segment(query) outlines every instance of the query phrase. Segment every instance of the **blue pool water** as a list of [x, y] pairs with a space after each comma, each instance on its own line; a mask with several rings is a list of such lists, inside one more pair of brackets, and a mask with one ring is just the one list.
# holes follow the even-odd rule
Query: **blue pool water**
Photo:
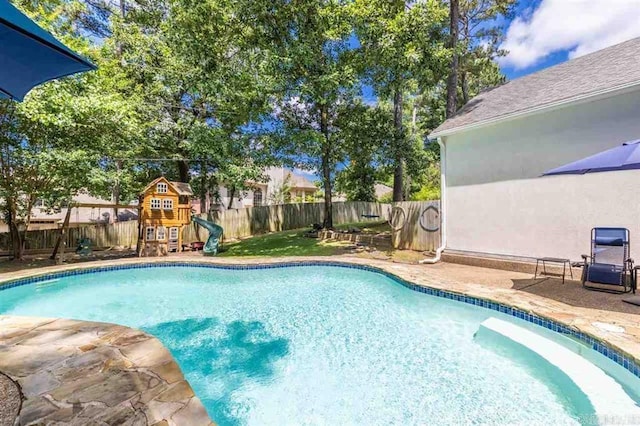
[[177, 267], [120, 270], [68, 277], [44, 283], [31, 284], [0, 291], [0, 314], [10, 314], [73, 318], [117, 323], [140, 328], [158, 337], [170, 350], [212, 418], [220, 425], [309, 424], [578, 424], [581, 417], [590, 414], [583, 400], [566, 392], [547, 375], [521, 359], [473, 339], [480, 323], [491, 316], [507, 318], [493, 311], [411, 291], [384, 275], [361, 270], [322, 266], [279, 269], [229, 270]]

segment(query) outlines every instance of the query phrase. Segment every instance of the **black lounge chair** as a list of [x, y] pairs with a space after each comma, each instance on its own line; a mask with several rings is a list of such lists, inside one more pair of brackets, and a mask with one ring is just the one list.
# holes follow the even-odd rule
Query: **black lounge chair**
[[[591, 256], [581, 255], [584, 261], [583, 265], [582, 280], [583, 287], [594, 290], [621, 293], [626, 293], [634, 289], [633, 261], [630, 257], [630, 237], [628, 229], [622, 228], [593, 228], [591, 234]], [[602, 284], [608, 286], [603, 288]]]

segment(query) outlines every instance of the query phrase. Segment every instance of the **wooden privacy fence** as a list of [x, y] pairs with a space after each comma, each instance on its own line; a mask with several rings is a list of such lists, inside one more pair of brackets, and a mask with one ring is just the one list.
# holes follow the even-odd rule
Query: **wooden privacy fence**
[[[91, 225], [67, 229], [64, 239], [67, 247], [75, 247], [79, 238], [89, 238], [95, 247], [109, 247], [118, 246], [135, 248], [137, 243], [138, 234], [137, 221], [129, 221], [106, 225]], [[61, 232], [61, 229], [50, 229], [48, 230], [41, 230], [27, 231], [26, 242], [26, 250], [53, 249], [57, 239]], [[0, 250], [11, 250], [10, 233], [0, 233]]]
[[392, 228], [392, 239], [393, 247], [397, 249], [407, 249], [419, 251], [435, 251], [440, 245], [441, 240], [440, 221], [440, 201], [416, 201], [414, 202], [400, 202], [394, 203], [390, 213], [390, 224]]
[[[223, 227], [225, 239], [246, 237], [263, 233], [303, 228], [315, 223], [321, 223], [324, 216], [324, 207], [322, 203], [303, 203], [266, 206], [224, 211], [212, 213], [212, 220]], [[95, 247], [109, 247], [118, 246], [136, 248], [138, 235], [137, 220], [107, 225], [92, 225], [68, 229], [64, 239], [68, 247], [75, 247], [78, 239], [88, 237]], [[372, 220], [388, 220], [389, 205], [377, 203], [361, 202], [335, 202], [333, 206], [334, 225]], [[60, 229], [28, 231], [26, 249], [31, 250], [52, 249], [61, 231]], [[194, 223], [184, 228], [183, 235], [185, 243], [207, 240], [207, 232], [201, 229], [199, 231]], [[0, 233], [0, 250], [7, 251], [11, 250], [9, 233]], [[379, 218], [367, 218], [362, 216], [379, 216]], [[207, 214], [200, 216], [207, 220]]]
[[[394, 248], [424, 251], [434, 251], [440, 244], [440, 201], [428, 201], [424, 202], [402, 202], [391, 205], [372, 202], [333, 202], [333, 216], [335, 225], [360, 222], [389, 220], [393, 229], [392, 238]], [[212, 220], [224, 228], [224, 239], [240, 238], [259, 234], [304, 228], [314, 223], [322, 223], [324, 212], [322, 203], [303, 203], [266, 206], [216, 212], [212, 213]], [[109, 247], [118, 246], [134, 248], [137, 244], [138, 232], [137, 220], [107, 225], [92, 225], [68, 229], [65, 238], [67, 247], [75, 247], [79, 238], [90, 238], [95, 247]], [[61, 229], [27, 231], [27, 250], [53, 249]], [[202, 229], [198, 230], [194, 223], [184, 228], [183, 235], [185, 243], [206, 240], [207, 232]], [[9, 251], [11, 247], [8, 233], [0, 233], [0, 250]], [[200, 216], [207, 220], [207, 214]]]
[[[322, 223], [324, 215], [324, 203], [298, 203], [255, 207], [217, 212], [213, 212], [209, 218], [206, 213], [199, 216], [206, 220], [211, 220], [224, 228], [224, 238], [229, 239], [247, 237], [253, 235], [310, 227], [314, 223]], [[334, 202], [333, 207], [333, 220], [335, 225], [358, 222], [388, 220], [389, 216], [389, 205], [372, 202]], [[184, 229], [183, 238], [185, 242], [200, 241], [206, 238], [206, 231], [197, 229], [197, 225], [192, 224]]]

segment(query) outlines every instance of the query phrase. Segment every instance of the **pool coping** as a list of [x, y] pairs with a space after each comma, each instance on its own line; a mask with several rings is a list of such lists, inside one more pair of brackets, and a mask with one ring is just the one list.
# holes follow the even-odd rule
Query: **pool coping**
[[[404, 265], [381, 260], [345, 257], [299, 257], [277, 258], [208, 258], [194, 257], [134, 258], [56, 266], [21, 272], [7, 279], [0, 280], [0, 291], [22, 285], [68, 276], [116, 270], [182, 266], [240, 270], [295, 267], [304, 266], [329, 266], [359, 269], [379, 273], [414, 291], [477, 306], [512, 316], [579, 340], [633, 374], [640, 379], [640, 359], [634, 354], [640, 354], [640, 338], [634, 335], [601, 330], [593, 325], [593, 321], [600, 318], [592, 312], [612, 315], [623, 321], [621, 316], [610, 312], [576, 307], [539, 296], [527, 294], [511, 289], [486, 287], [481, 285], [461, 285], [455, 282], [435, 282], [419, 275], [422, 271], [427, 272], [429, 267], [424, 265]], [[640, 322], [632, 321], [627, 326], [640, 326]], [[635, 317], [629, 313], [624, 317]]]

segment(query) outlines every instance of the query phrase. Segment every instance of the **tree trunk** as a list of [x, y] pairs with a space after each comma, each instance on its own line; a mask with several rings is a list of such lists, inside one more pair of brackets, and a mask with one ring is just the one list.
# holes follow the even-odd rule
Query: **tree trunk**
[[211, 178], [210, 185], [211, 191], [208, 192], [209, 198], [209, 202], [208, 211], [212, 211], [214, 207], [214, 204], [220, 205], [221, 203], [220, 186], [217, 178], [214, 172]]
[[[121, 194], [120, 176], [122, 168], [122, 160], [116, 160], [116, 179], [114, 187], [112, 192], [113, 204], [120, 204]], [[119, 209], [117, 208], [113, 208], [114, 215], [113, 220], [114, 222], [118, 221]]]
[[407, 175], [405, 178], [405, 186], [403, 194], [405, 202], [406, 201], [410, 199], [411, 185], [412, 181], [411, 177]]
[[450, 0], [450, 47], [452, 50], [452, 55], [450, 71], [447, 81], [447, 93], [446, 116], [448, 118], [452, 117], [455, 113], [457, 108], [457, 92], [458, 55], [456, 51], [457, 46], [458, 34], [459, 7], [458, 0]]
[[[126, 15], [126, 7], [125, 0], [120, 0], [119, 5], [119, 11], [122, 19], [124, 20], [124, 19]], [[116, 46], [116, 53], [118, 57], [121, 57], [123, 52], [123, 47], [121, 42], [118, 42]]]
[[463, 70], [460, 74], [460, 80], [462, 92], [462, 99], [464, 104], [468, 103], [469, 99], [469, 85], [467, 77], [467, 72]]
[[396, 158], [395, 161], [396, 163], [394, 171], [393, 194], [393, 202], [404, 201], [403, 179], [404, 171], [404, 156], [402, 150], [404, 134], [403, 129], [402, 111], [403, 105], [403, 94], [401, 88], [396, 88], [394, 95], [394, 133]]
[[189, 183], [190, 179], [189, 168], [188, 162], [184, 160], [179, 160], [177, 163], [180, 181], [182, 182]]
[[11, 241], [12, 241], [12, 255], [14, 260], [23, 260], [24, 256], [24, 246], [17, 224], [11, 223], [9, 225]]
[[12, 255], [14, 260], [23, 260], [24, 248], [23, 240], [21, 235], [19, 231], [16, 215], [16, 210], [15, 205], [10, 198], [7, 202], [6, 218], [9, 229], [10, 236], [12, 247]]
[[321, 132], [324, 137], [324, 141], [322, 151], [322, 171], [324, 191], [324, 214], [323, 227], [327, 229], [333, 228], [332, 205], [331, 167], [330, 162], [331, 149], [330, 144], [328, 120], [328, 107], [325, 105], [321, 105]]
[[20, 238], [20, 255], [22, 259], [25, 248], [27, 236], [27, 231], [29, 230], [31, 221], [31, 214], [33, 206], [35, 200], [33, 195], [31, 195], [27, 207], [27, 214], [25, 220], [25, 225], [22, 234]]
[[[122, 160], [116, 160], [116, 181], [112, 193], [113, 204], [120, 204], [120, 197], [121, 193], [120, 182], [120, 172], [122, 168]], [[126, 12], [125, 0], [120, 0], [119, 5], [121, 18], [124, 20]], [[122, 43], [118, 40], [116, 47], [116, 53], [117, 57], [121, 57], [123, 52], [123, 48]], [[114, 216], [113, 220], [114, 222], [118, 220], [119, 210], [116, 208], [113, 209]]]
[[200, 176], [200, 205], [201, 213], [207, 213], [207, 207], [206, 203], [207, 199], [207, 177], [206, 173], [207, 173], [206, 163], [204, 161], [201, 163]]
[[236, 190], [235, 186], [234, 185], [230, 187], [230, 193], [228, 188], [227, 190], [227, 195], [229, 196], [229, 200], [228, 204], [227, 209], [231, 209], [232, 208], [235, 196]]

